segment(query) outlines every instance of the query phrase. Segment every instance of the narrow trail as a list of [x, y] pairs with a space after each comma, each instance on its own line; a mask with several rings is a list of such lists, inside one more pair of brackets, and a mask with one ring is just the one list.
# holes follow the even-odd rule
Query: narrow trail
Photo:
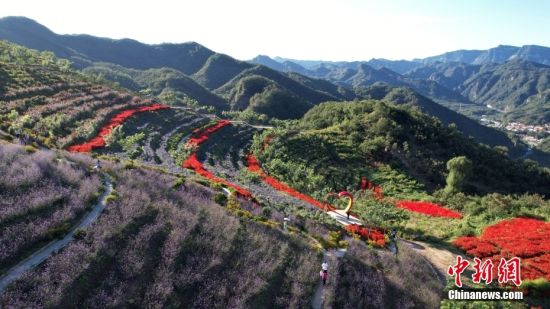
[[[321, 309], [323, 308], [324, 296], [324, 286], [321, 281], [320, 279], [319, 282], [315, 291], [312, 301], [312, 308], [315, 309]], [[327, 251], [323, 249], [323, 260], [324, 262], [327, 258]]]
[[[312, 299], [311, 305], [313, 309], [322, 309], [325, 299], [325, 295], [324, 291], [325, 287], [322, 283], [320, 279]], [[330, 250], [323, 250], [323, 261], [328, 261], [328, 258], [334, 256], [337, 258], [341, 258], [345, 255], [346, 251], [345, 249], [332, 249]], [[330, 275], [328, 280], [326, 284], [330, 284]], [[330, 263], [329, 268], [330, 270]]]
[[112, 182], [109, 175], [103, 172], [104, 182], [104, 191], [99, 198], [97, 203], [90, 212], [88, 212], [80, 222], [71, 228], [69, 232], [61, 239], [53, 241], [40, 249], [7, 271], [5, 275], [0, 278], [0, 294], [4, 292], [8, 285], [17, 279], [26, 272], [36, 267], [52, 255], [60, 250], [70, 243], [73, 238], [76, 231], [80, 229], [84, 229], [92, 224], [99, 216], [106, 206], [106, 198], [113, 190]]
[[448, 267], [454, 263], [459, 252], [453, 252], [443, 248], [439, 248], [433, 244], [417, 241], [410, 241], [401, 239], [400, 242], [402, 244], [406, 244], [416, 252], [420, 254], [424, 260], [428, 263], [435, 277], [444, 285], [446, 285], [446, 278], [445, 274]]

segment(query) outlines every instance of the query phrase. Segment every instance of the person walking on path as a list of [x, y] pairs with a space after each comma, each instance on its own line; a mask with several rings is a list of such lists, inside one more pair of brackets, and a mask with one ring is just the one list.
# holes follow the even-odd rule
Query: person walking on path
[[326, 282], [328, 277], [328, 273], [327, 273], [322, 270], [320, 272], [320, 276], [324, 286], [325, 284], [326, 286]]
[[395, 255], [397, 256], [398, 251], [397, 242], [397, 233], [395, 228], [393, 228], [390, 232], [390, 239], [393, 243], [395, 247]]
[[323, 261], [322, 265], [322, 269], [320, 273], [321, 277], [323, 281], [323, 285], [325, 285], [328, 277], [328, 263], [325, 261]]
[[98, 170], [97, 171], [101, 170], [101, 163], [99, 159], [98, 158], [96, 165], [94, 166], [94, 170]]

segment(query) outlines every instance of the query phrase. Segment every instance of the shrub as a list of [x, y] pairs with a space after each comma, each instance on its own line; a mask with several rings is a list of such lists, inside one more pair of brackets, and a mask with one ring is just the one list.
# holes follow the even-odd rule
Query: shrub
[[85, 209], [89, 211], [90, 210], [91, 210], [96, 203], [98, 203], [100, 195], [100, 193], [98, 192], [94, 192], [88, 199], [86, 202], [86, 204]]
[[70, 230], [71, 226], [68, 222], [65, 222], [58, 226], [50, 229], [48, 230], [47, 234], [49, 239], [61, 238]]
[[272, 213], [272, 212], [271, 208], [267, 207], [263, 207], [265, 208], [262, 208], [262, 215], [268, 218], [270, 218]]
[[131, 169], [135, 169], [136, 167], [136, 165], [134, 161], [127, 161], [123, 163], [123, 168], [127, 170]]
[[78, 240], [85, 238], [85, 237], [87, 233], [84, 229], [77, 229], [74, 234], [74, 238]]
[[118, 200], [119, 197], [117, 192], [116, 191], [112, 191], [106, 198], [106, 200], [105, 198], [106, 203], [110, 203], [114, 201]]
[[227, 201], [227, 197], [222, 193], [218, 193], [214, 196], [213, 200], [218, 204], [223, 206], [225, 205]]
[[184, 175], [180, 175], [175, 182], [173, 186], [173, 188], [177, 188], [185, 184], [186, 180], [185, 176]]
[[210, 186], [211, 188], [215, 190], [222, 190], [223, 186], [220, 183], [212, 182], [211, 181]]
[[24, 150], [28, 153], [35, 153], [37, 150], [38, 149], [31, 145], [26, 145], [25, 147], [24, 145]]
[[521, 287], [530, 291], [535, 296], [539, 296], [539, 294], [545, 294], [549, 292], [550, 290], [550, 281], [547, 280], [543, 278], [537, 278], [539, 279], [531, 280], [527, 280], [523, 281]]

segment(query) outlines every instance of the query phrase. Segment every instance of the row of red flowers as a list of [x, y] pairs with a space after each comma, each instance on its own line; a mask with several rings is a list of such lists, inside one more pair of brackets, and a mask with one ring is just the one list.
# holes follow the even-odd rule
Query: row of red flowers
[[454, 241], [455, 245], [465, 251], [469, 254], [481, 258], [489, 258], [495, 262], [500, 260], [500, 258], [520, 257], [522, 260], [522, 279], [531, 279], [544, 278], [550, 281], [550, 223], [532, 218], [515, 218], [508, 220], [504, 220], [494, 225], [485, 228], [481, 235], [477, 237], [473, 236], [466, 236], [460, 237]]
[[[226, 180], [218, 177], [204, 168], [203, 164], [197, 159], [196, 152], [193, 152], [182, 164], [182, 168], [192, 169], [198, 174], [216, 183], [222, 184], [232, 188], [240, 195], [246, 198], [252, 197], [252, 195], [249, 191]], [[220, 120], [215, 124], [201, 130], [197, 129], [193, 131], [193, 136], [188, 140], [186, 144], [191, 147], [196, 147], [208, 140], [210, 134], [214, 133], [226, 126], [232, 124], [227, 120]]]
[[396, 206], [400, 208], [415, 212], [431, 216], [440, 217], [444, 217], [458, 219], [462, 218], [462, 215], [460, 213], [450, 210], [439, 205], [434, 203], [422, 201], [396, 201]]
[[[323, 209], [327, 209], [327, 204], [320, 202], [289, 187], [272, 177], [266, 175], [260, 167], [258, 160], [253, 154], [249, 154], [247, 161], [249, 170], [262, 176], [264, 181], [276, 189], [287, 193], [290, 195], [305, 201], [319, 208]], [[463, 218], [460, 213], [450, 210], [436, 204], [428, 202], [404, 201], [400, 201], [396, 203], [397, 207], [427, 215], [452, 218]], [[372, 190], [376, 199], [381, 200], [384, 198], [381, 186], [377, 186], [365, 177], [362, 177], [360, 185], [360, 190]], [[262, 146], [262, 151], [266, 148], [271, 140], [271, 136], [267, 136], [264, 140]], [[335, 209], [332, 206], [328, 205], [331, 210]]]
[[[279, 191], [281, 191], [308, 203], [323, 210], [331, 211], [336, 210], [332, 205], [318, 201], [310, 196], [303, 194], [280, 182], [276, 179], [266, 174], [261, 168], [258, 160], [253, 154], [249, 154], [247, 157], [248, 170], [261, 176], [264, 182]], [[355, 224], [345, 225], [345, 228], [349, 233], [358, 235], [365, 239], [373, 241], [375, 245], [383, 247], [385, 246], [385, 238], [384, 233], [379, 230], [366, 228]], [[383, 199], [382, 190], [380, 186], [376, 186], [363, 176], [361, 186], [362, 190], [368, 189], [373, 191], [376, 199]], [[267, 136], [262, 145], [262, 152], [268, 145], [271, 140], [271, 136]]]
[[101, 128], [98, 133], [97, 136], [85, 143], [70, 146], [67, 150], [71, 152], [90, 152], [94, 149], [100, 148], [106, 145], [104, 138], [109, 135], [112, 129], [122, 124], [126, 120], [132, 116], [137, 113], [161, 110], [170, 108], [169, 106], [161, 104], [153, 104], [153, 105], [138, 107], [140, 108], [131, 109], [120, 112], [110, 119], [110, 121]]
[[203, 165], [197, 158], [194, 152], [190, 157], [185, 160], [182, 165], [185, 168], [194, 170], [198, 174], [208, 179], [213, 182], [222, 184], [232, 188], [240, 195], [247, 198], [252, 197], [252, 195], [249, 191], [234, 184], [224, 179], [217, 177], [209, 171], [205, 169]]
[[253, 154], [249, 154], [247, 158], [247, 163], [249, 171], [259, 174], [262, 178], [264, 182], [268, 184], [275, 189], [286, 193], [296, 198], [306, 202], [322, 210], [331, 211], [336, 209], [329, 204], [323, 203], [305, 194], [301, 193], [286, 185], [280, 182], [276, 179], [270, 176], [266, 175], [260, 167], [257, 158]]
[[187, 144], [190, 145], [194, 145], [196, 146], [201, 144], [207, 140], [208, 140], [208, 136], [213, 133], [214, 133], [222, 128], [231, 124], [230, 121], [226, 120], [221, 120], [216, 123], [216, 124], [209, 126], [206, 128], [201, 130], [196, 128], [193, 132], [193, 136], [188, 140]]
[[355, 224], [350, 224], [345, 227], [345, 228], [349, 233], [358, 235], [364, 238], [365, 239], [373, 241], [377, 246], [379, 246], [384, 247], [386, 243], [385, 242], [385, 238], [384, 233], [379, 230], [375, 229], [371, 229]]

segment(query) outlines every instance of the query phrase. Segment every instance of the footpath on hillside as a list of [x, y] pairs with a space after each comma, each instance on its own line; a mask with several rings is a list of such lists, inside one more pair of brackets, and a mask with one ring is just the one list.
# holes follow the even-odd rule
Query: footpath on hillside
[[99, 216], [106, 206], [107, 202], [107, 197], [113, 190], [112, 183], [109, 174], [103, 173], [105, 190], [99, 198], [97, 203], [90, 212], [89, 212], [74, 226], [70, 230], [62, 239], [55, 240], [40, 249], [7, 271], [5, 275], [0, 278], [0, 293], [4, 292], [8, 285], [20, 277], [26, 272], [34, 268], [43, 262], [53, 254], [57, 252], [66, 246], [72, 241], [77, 230], [84, 229], [91, 225]]

